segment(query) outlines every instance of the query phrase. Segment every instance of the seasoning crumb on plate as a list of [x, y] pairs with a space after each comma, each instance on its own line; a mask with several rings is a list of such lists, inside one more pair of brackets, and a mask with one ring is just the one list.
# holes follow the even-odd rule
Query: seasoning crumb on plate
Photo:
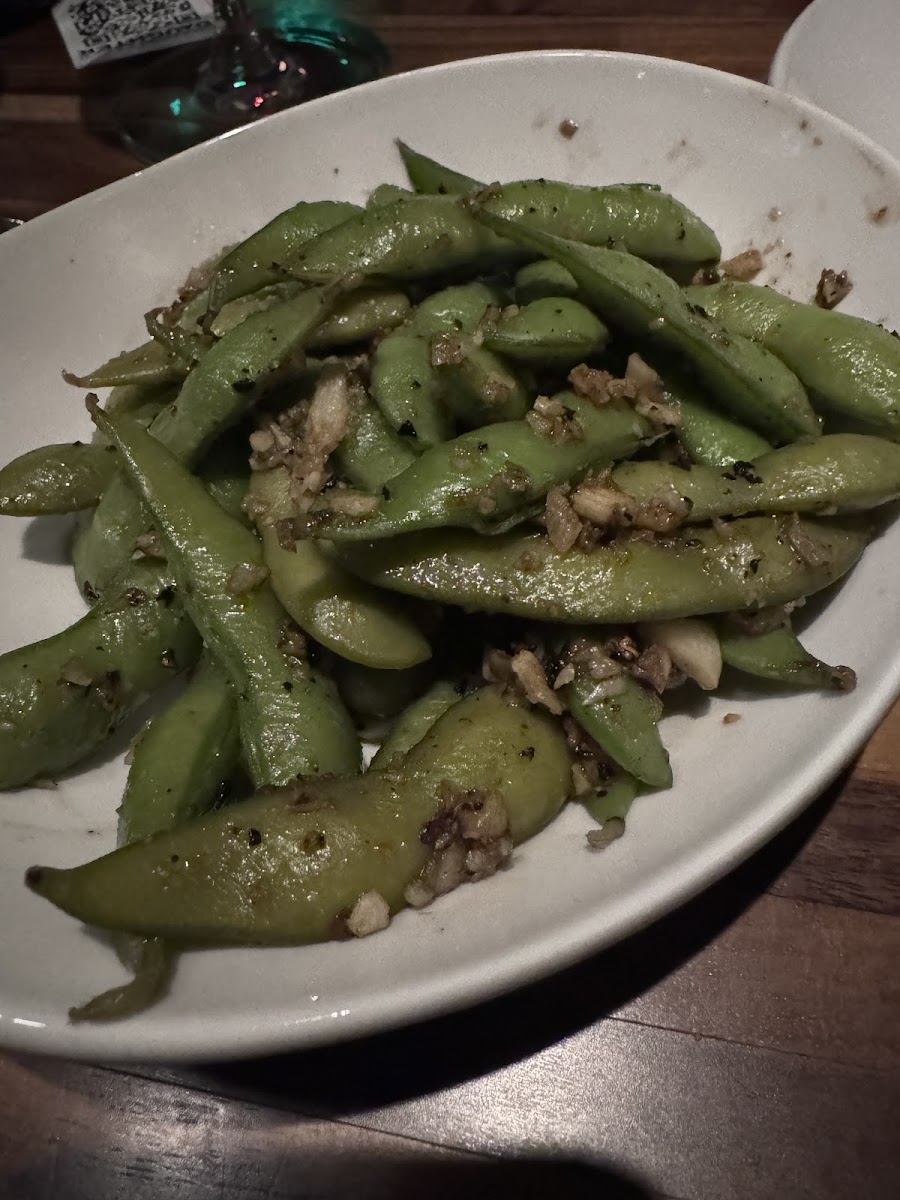
[[597, 851], [605, 849], [613, 842], [619, 839], [625, 833], [625, 823], [623, 819], [618, 817], [609, 817], [600, 828], [592, 829], [587, 832], [587, 841], [590, 848]]

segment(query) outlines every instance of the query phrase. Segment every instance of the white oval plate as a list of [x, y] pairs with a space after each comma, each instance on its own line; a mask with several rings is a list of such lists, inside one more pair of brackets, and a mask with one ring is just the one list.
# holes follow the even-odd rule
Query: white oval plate
[[[483, 180], [545, 175], [578, 181], [656, 180], [698, 211], [720, 233], [726, 254], [779, 241], [769, 254], [770, 276], [795, 295], [808, 298], [823, 265], [849, 269], [856, 284], [846, 308], [879, 320], [898, 318], [896, 264], [900, 259], [900, 170], [880, 150], [830, 116], [759, 84], [681, 63], [617, 54], [557, 52], [466, 61], [394, 78], [298, 108], [84, 197], [0, 239], [0, 370], [5, 456], [89, 431], [80, 395], [60, 381], [61, 367], [83, 370], [145, 337], [141, 314], [170, 298], [188, 268], [300, 198], [360, 199], [379, 181], [404, 179], [391, 139], [396, 136]], [[513, 870], [454, 893], [423, 913], [405, 912], [382, 934], [358, 942], [289, 949], [207, 951], [184, 956], [170, 996], [144, 1016], [109, 1026], [68, 1025], [66, 1008], [124, 977], [105, 942], [23, 888], [22, 873], [31, 863], [76, 864], [111, 848], [125, 770], [119, 757], [73, 775], [54, 792], [34, 790], [0, 796], [0, 1040], [9, 1046], [90, 1058], [193, 1060], [240, 1056], [324, 1043], [427, 1017], [507, 990], [608, 945], [674, 907], [737, 864], [795, 816], [861, 745], [887, 708], [900, 681], [896, 595], [900, 586], [900, 527], [883, 536], [807, 632], [814, 652], [858, 669], [859, 689], [850, 696], [728, 697], [697, 701], [695, 716], [674, 715], [664, 723], [677, 781], [672, 791], [637, 802], [625, 837], [600, 856], [585, 848], [588, 819], [573, 805], [547, 832], [517, 851]], [[0, 521], [5, 572], [0, 633], [3, 649], [52, 633], [83, 610], [67, 565], [42, 561], [63, 552], [65, 522], [18, 522]], [[568, 117], [580, 125], [572, 141], [560, 136], [557, 126]], [[721, 724], [728, 710], [742, 715], [738, 724]], [[876, 225], [869, 215], [883, 206], [889, 214]]]
[[815, 0], [799, 16], [786, 33], [774, 57], [769, 78], [773, 86], [817, 104], [864, 132], [900, 159], [900, 81], [896, 70], [900, 57], [900, 4], [895, 0]]

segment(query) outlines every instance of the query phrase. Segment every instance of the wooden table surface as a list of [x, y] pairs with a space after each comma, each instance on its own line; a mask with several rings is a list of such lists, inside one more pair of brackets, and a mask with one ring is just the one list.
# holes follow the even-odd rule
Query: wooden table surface
[[[0, 1055], [0, 1195], [15, 1198], [200, 1198], [535, 1196], [554, 1190], [563, 1197], [789, 1198], [887, 1200], [900, 1194], [900, 1012], [897, 965], [900, 960], [900, 706], [886, 720], [857, 763], [790, 828], [737, 872], [667, 919], [627, 942], [557, 977], [465, 1014], [330, 1050], [209, 1069], [117, 1068]], [[764, 79], [777, 42], [805, 3], [796, 0], [453, 0], [439, 16], [426, 0], [381, 0], [378, 24], [400, 70], [459, 57], [514, 49], [577, 46], [631, 50], [685, 59]], [[108, 138], [96, 115], [128, 66], [74, 72], [48, 19], [0, 38], [0, 213], [33, 216], [130, 172], [138, 164]]]

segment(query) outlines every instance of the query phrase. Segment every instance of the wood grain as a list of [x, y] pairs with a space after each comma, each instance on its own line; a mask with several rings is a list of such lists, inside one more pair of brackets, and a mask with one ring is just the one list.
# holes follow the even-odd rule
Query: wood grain
[[[650, 929], [566, 972], [473, 1010], [345, 1046], [254, 1062], [192, 1069], [94, 1067], [0, 1056], [0, 1196], [18, 1200], [151, 1200], [428, 1197], [583, 1196], [693, 1200], [893, 1199], [900, 1185], [897, 1115], [900, 1105], [900, 704], [853, 766], [793, 825], [736, 872]], [[581, 46], [667, 55], [765, 79], [774, 48], [805, 0], [453, 0], [439, 8], [429, 0], [380, 0], [372, 20], [390, 46], [397, 71], [471, 55], [530, 48]], [[109, 101], [136, 61], [79, 71], [73, 69], [48, 18], [0, 39], [0, 212], [30, 217], [131, 172], [137, 164], [111, 137]]]
[[[571, 1200], [598, 1196], [636, 1200], [649, 1194], [625, 1172], [602, 1164], [598, 1155], [531, 1153], [527, 1162], [504, 1161], [334, 1121], [288, 1115], [270, 1106], [222, 1099], [186, 1087], [52, 1062], [28, 1063], [10, 1058], [0, 1060], [0, 1093], [23, 1097], [5, 1126], [0, 1152], [0, 1194], [15, 1200], [63, 1197], [67, 1200], [214, 1200], [295, 1200], [320, 1196], [344, 1200], [457, 1200], [460, 1195], [493, 1200], [506, 1195], [543, 1200], [552, 1188]], [[50, 1121], [55, 1134], [48, 1145], [42, 1135]]]

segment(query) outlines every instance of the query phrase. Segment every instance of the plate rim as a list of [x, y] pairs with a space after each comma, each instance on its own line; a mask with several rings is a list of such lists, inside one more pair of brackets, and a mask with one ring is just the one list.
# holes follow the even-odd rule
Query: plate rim
[[[617, 943], [687, 902], [738, 866], [803, 812], [869, 739], [900, 690], [900, 642], [855, 717], [827, 747], [790, 770], [771, 799], [703, 844], [702, 858], [697, 850], [676, 860], [641, 890], [646, 901], [639, 906], [620, 904], [611, 921], [608, 909], [582, 916], [532, 944], [520, 944], [487, 967], [484, 960], [408, 986], [400, 999], [385, 992], [340, 1020], [264, 1016], [251, 1030], [235, 1028], [222, 1036], [222, 1021], [210, 1022], [210, 1032], [199, 1037], [184, 1018], [159, 1031], [141, 1030], [129, 1046], [107, 1045], [107, 1026], [74, 1026], [62, 1024], [37, 1028], [0, 1021], [0, 1044], [9, 1050], [35, 1052], [94, 1062], [213, 1062], [310, 1049], [416, 1024], [487, 1001], [544, 978]], [[520, 62], [564, 58], [623, 61], [701, 78], [723, 78], [752, 96], [775, 98], [792, 111], [810, 115], [839, 132], [880, 165], [900, 191], [900, 164], [882, 147], [853, 126], [807, 100], [758, 81], [715, 68], [661, 57], [611, 50], [555, 49], [519, 51], [456, 60], [400, 73], [352, 89], [353, 96], [391, 87], [398, 78], [439, 76], [465, 67], [486, 68], [498, 62]], [[252, 137], [256, 128], [270, 122], [295, 120], [295, 114], [330, 104], [343, 92], [280, 113], [190, 149], [59, 206], [7, 235], [14, 238], [71, 210], [84, 211], [99, 198], [136, 186], [147, 172], [162, 171], [231, 137]]]

